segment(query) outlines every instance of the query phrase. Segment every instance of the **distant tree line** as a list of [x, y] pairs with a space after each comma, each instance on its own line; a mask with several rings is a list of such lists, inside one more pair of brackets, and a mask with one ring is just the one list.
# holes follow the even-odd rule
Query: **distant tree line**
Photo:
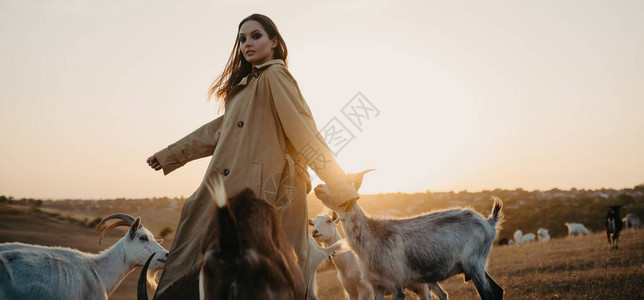
[[[629, 189], [616, 190], [612, 189], [586, 190], [582, 189], [561, 190], [556, 188], [546, 191], [528, 191], [521, 189], [509, 190], [499, 189], [476, 192], [463, 191], [412, 193], [394, 193], [361, 195], [360, 205], [370, 213], [377, 215], [384, 212], [401, 216], [418, 214], [433, 210], [454, 207], [469, 206], [485, 215], [489, 213], [491, 206], [490, 196], [498, 196], [503, 200], [506, 217], [500, 237], [511, 237], [514, 230], [521, 229], [524, 233], [537, 231], [540, 227], [547, 228], [553, 237], [567, 235], [567, 230], [563, 223], [568, 222], [584, 223], [591, 231], [602, 231], [604, 226], [603, 219], [609, 205], [624, 205], [621, 214], [634, 213], [644, 219], [644, 183]], [[113, 209], [124, 211], [137, 211], [143, 209], [159, 209], [180, 211], [186, 198], [174, 199], [166, 197], [143, 199], [132, 199], [120, 198], [109, 200], [58, 200], [22, 199], [16, 200], [12, 197], [1, 195], [0, 203], [29, 206], [36, 208], [44, 206], [64, 211], [82, 211], [89, 208], [102, 210]], [[83, 224], [93, 229], [100, 221], [100, 217], [93, 220], [83, 220]], [[163, 228], [160, 236], [166, 236], [173, 232], [170, 228]]]
[[17, 200], [16, 200], [12, 197], [7, 197], [1, 194], [0, 199], [0, 203], [29, 206], [40, 207], [44, 206], [43, 205], [43, 200], [38, 199], [24, 198]]

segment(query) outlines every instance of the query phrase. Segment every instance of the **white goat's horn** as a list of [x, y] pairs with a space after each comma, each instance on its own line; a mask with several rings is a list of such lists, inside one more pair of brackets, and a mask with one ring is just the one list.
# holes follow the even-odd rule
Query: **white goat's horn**
[[363, 175], [369, 172], [377, 170], [375, 169], [368, 169], [370, 170], [365, 170], [358, 173], [356, 174], [360, 174]]
[[370, 170], [366, 170], [353, 174], [351, 173], [347, 174], [347, 176], [352, 183], [353, 183], [355, 188], [358, 189], [359, 189], [362, 183], [364, 174], [369, 173], [367, 172], [375, 171], [375, 169], [368, 169]]
[[[100, 233], [99, 244], [100, 245], [105, 235], [112, 229], [119, 226], [130, 226], [135, 222], [135, 218], [127, 214], [117, 213], [118, 214], [113, 214], [103, 218], [97, 227], [97, 233]], [[101, 233], [101, 228], [103, 224], [112, 219], [119, 219], [119, 221], [108, 226]]]

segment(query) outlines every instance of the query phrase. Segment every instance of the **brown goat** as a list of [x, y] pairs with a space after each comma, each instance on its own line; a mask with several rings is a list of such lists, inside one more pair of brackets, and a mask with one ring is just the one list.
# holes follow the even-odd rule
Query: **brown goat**
[[[201, 269], [194, 269], [168, 287], [166, 291], [154, 299], [203, 299], [305, 299], [306, 289], [303, 274], [297, 263], [295, 251], [283, 232], [278, 214], [270, 203], [256, 197], [252, 190], [247, 189], [227, 200], [221, 177], [217, 178], [206, 185], [217, 204], [202, 240], [201, 253], [203, 257]], [[145, 284], [139, 284], [139, 300], [145, 299]]]
[[272, 204], [255, 196], [252, 190], [246, 189], [235, 196], [226, 200], [222, 179], [217, 178], [210, 190], [216, 200], [217, 205], [202, 241], [202, 249], [203, 261], [200, 275], [199, 288], [204, 299], [304, 299], [306, 288], [302, 272], [298, 264], [294, 249], [283, 233], [279, 217]]

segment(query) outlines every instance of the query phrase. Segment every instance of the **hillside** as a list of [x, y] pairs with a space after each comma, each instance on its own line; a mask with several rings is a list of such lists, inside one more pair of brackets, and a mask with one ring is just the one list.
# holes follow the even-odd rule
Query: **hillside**
[[[644, 185], [639, 185], [631, 189], [571, 190], [565, 191], [557, 189], [546, 191], [504, 190], [500, 189], [477, 192], [430, 192], [409, 194], [396, 193], [361, 195], [360, 206], [373, 216], [391, 216], [400, 217], [416, 215], [438, 209], [468, 206], [487, 216], [492, 206], [491, 196], [498, 196], [503, 200], [506, 217], [500, 237], [511, 238], [514, 231], [520, 228], [524, 233], [535, 232], [541, 227], [548, 229], [552, 237], [561, 237], [567, 235], [567, 230], [563, 223], [568, 222], [584, 223], [591, 231], [600, 231], [604, 229], [603, 219], [608, 206], [618, 204], [625, 205], [620, 214], [633, 213], [644, 218]], [[185, 199], [164, 198], [140, 199], [72, 200], [15, 199], [0, 195], [0, 203], [19, 204], [49, 209], [62, 215], [82, 220], [86, 223], [112, 213], [126, 213], [136, 216], [141, 216], [150, 230], [158, 235], [163, 227], [169, 227], [175, 233]], [[309, 217], [313, 217], [319, 213], [328, 211], [311, 192], [308, 196], [309, 210]]]

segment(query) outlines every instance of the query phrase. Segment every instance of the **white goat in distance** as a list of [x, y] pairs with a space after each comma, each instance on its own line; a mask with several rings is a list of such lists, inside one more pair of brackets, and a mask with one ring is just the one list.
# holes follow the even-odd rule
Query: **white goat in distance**
[[537, 236], [539, 241], [542, 242], [546, 242], [550, 240], [551, 238], [551, 237], [548, 230], [544, 228], [539, 228], [537, 232]]
[[631, 228], [638, 228], [642, 226], [642, 223], [639, 217], [633, 213], [628, 213], [622, 220], [626, 229]]
[[[438, 282], [457, 274], [465, 274], [465, 281], [472, 279], [477, 290], [482, 299], [503, 299], [503, 290], [489, 275], [486, 271], [487, 260], [491, 246], [497, 234], [498, 227], [502, 221], [502, 201], [494, 196], [494, 204], [489, 217], [485, 218], [471, 209], [454, 209], [438, 211], [404, 219], [375, 219], [368, 216], [356, 202], [343, 207], [326, 186], [322, 184], [315, 187], [315, 194], [323, 204], [339, 214], [348, 243], [357, 255], [363, 272], [374, 289], [374, 300], [383, 300], [385, 288], [393, 291], [394, 299], [404, 299], [403, 286], [412, 283], [433, 283], [439, 287]], [[365, 171], [358, 174], [348, 175], [355, 188], [359, 189]]]
[[104, 236], [112, 229], [118, 226], [129, 226], [130, 228], [123, 238], [109, 248], [97, 254], [86, 253], [75, 249], [59, 247], [50, 247], [17, 243], [8, 243], [0, 244], [0, 299], [107, 299], [114, 291], [125, 277], [138, 266], [142, 266], [152, 253], [156, 253], [156, 257], [151, 266], [151, 270], [161, 270], [164, 266], [168, 251], [158, 244], [151, 232], [141, 226], [141, 219], [124, 214], [113, 214], [103, 219], [97, 229], [97, 233], [105, 222], [112, 219], [120, 220], [110, 225], [102, 231], [99, 240], [99, 245]]
[[568, 235], [569, 237], [573, 235], [573, 234], [582, 235], [590, 235], [591, 232], [582, 224], [580, 223], [569, 223], [567, 222], [563, 224], [568, 228]]

